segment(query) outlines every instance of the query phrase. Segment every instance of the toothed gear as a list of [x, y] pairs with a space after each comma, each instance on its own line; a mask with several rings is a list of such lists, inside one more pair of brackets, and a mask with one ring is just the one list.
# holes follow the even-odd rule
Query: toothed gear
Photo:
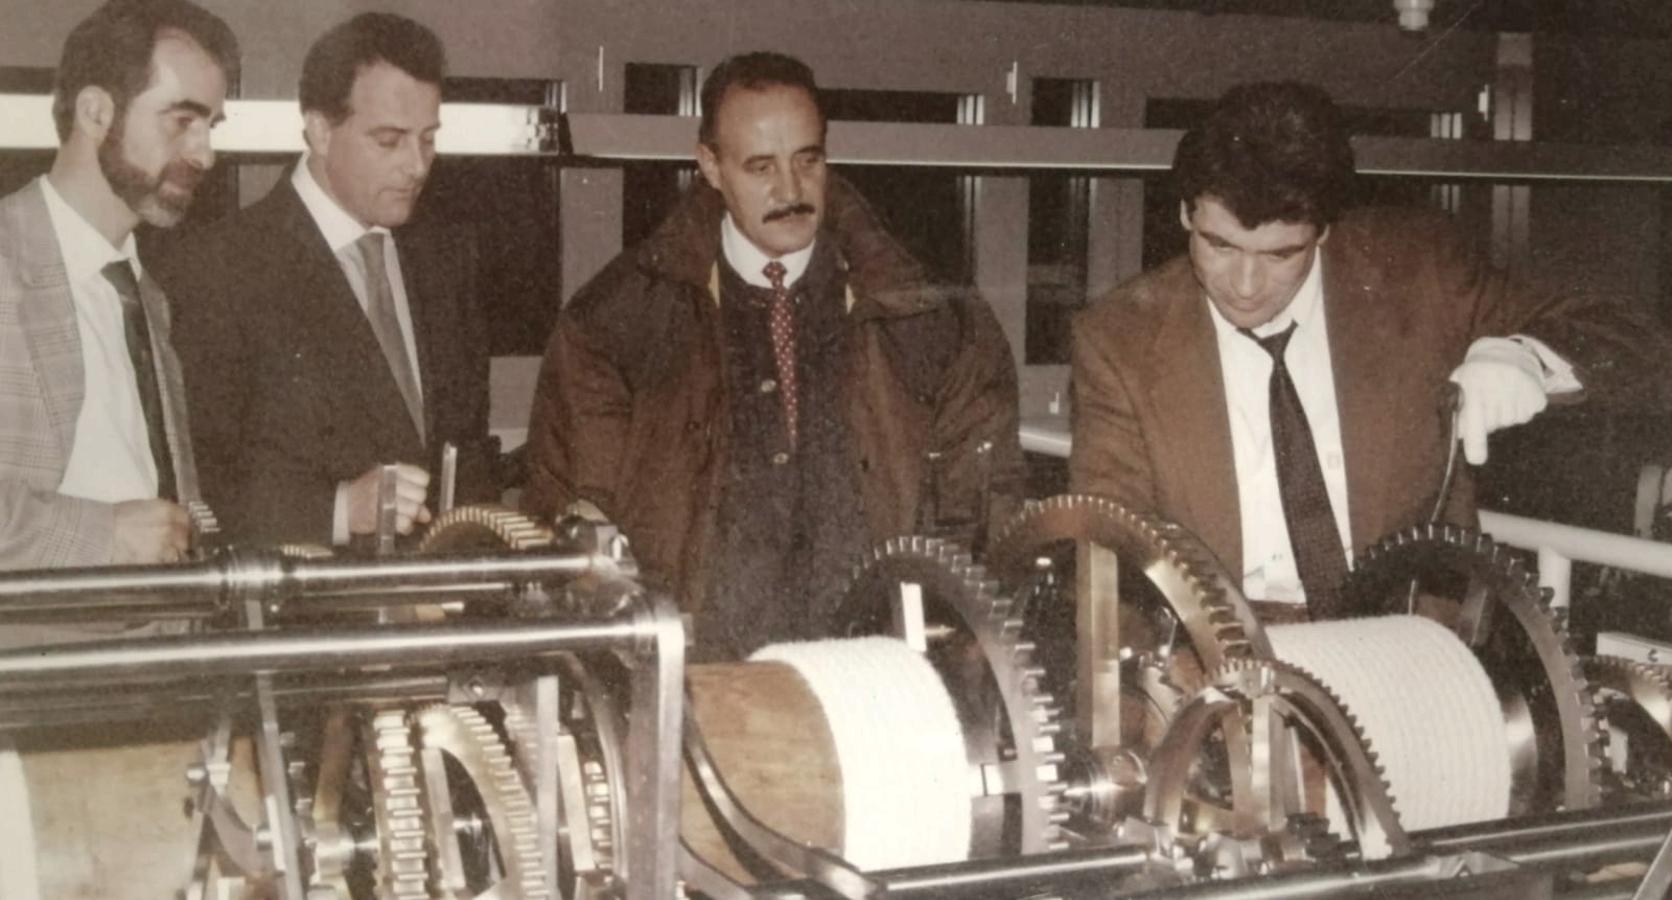
[[[1517, 771], [1512, 797], [1512, 815], [1556, 808], [1576, 809], [1594, 806], [1600, 801], [1605, 751], [1587, 679], [1564, 624], [1549, 608], [1535, 576], [1516, 553], [1476, 531], [1452, 525], [1433, 524], [1414, 527], [1387, 537], [1361, 554], [1343, 589], [1344, 607], [1353, 616], [1424, 613], [1451, 627], [1478, 656], [1500, 695], [1522, 697], [1532, 722], [1512, 730], [1547, 741], [1559, 735], [1560, 743], [1537, 746], [1536, 771]], [[1411, 604], [1411, 586], [1419, 581], [1460, 603], [1454, 622], [1430, 604]], [[1492, 625], [1500, 612], [1507, 612], [1516, 628]]]
[[1624, 737], [1623, 756], [1623, 771], [1616, 772], [1619, 781], [1629, 790], [1654, 796], [1672, 795], [1672, 671], [1665, 667], [1607, 655], [1585, 659], [1585, 672], [1590, 682], [1597, 711], [1610, 730]]
[[[1004, 792], [1019, 795], [1019, 845], [1009, 852], [1035, 853], [1066, 847], [1061, 826], [1067, 817], [1060, 772], [1064, 757], [1056, 745], [1061, 728], [1055, 700], [1039, 686], [1044, 672], [1036, 665], [1033, 645], [1019, 639], [1022, 623], [1011, 614], [1011, 603], [964, 550], [945, 540], [915, 536], [892, 539], [873, 549], [857, 568], [843, 607], [853, 634], [887, 630], [888, 599], [901, 583], [921, 584], [926, 601], [936, 601], [956, 617], [964, 635], [974, 642], [986, 666], [977, 671], [955, 652], [937, 659], [931, 647], [930, 658], [947, 681], [965, 724], [971, 764], [1008, 773]], [[1004, 803], [985, 805], [979, 802], [978, 798], [972, 853], [979, 856], [1001, 853], [1000, 840]], [[989, 710], [998, 717], [988, 722], [962, 716], [969, 710]], [[995, 690], [999, 707], [982, 706]]]
[[[484, 885], [480, 893], [490, 892], [502, 900], [547, 900], [551, 895], [544, 880], [537, 816], [531, 797], [496, 729], [474, 708], [464, 705], [436, 705], [423, 709], [415, 716], [422, 746], [437, 748], [455, 758], [475, 787], [491, 829], [503, 875], [493, 886]], [[437, 841], [456, 840], [455, 835], [435, 835]]]
[[418, 553], [452, 553], [489, 550], [523, 551], [551, 547], [556, 539], [551, 528], [524, 514], [496, 504], [480, 504], [456, 507], [433, 520], [416, 547]]
[[428, 900], [431, 896], [431, 859], [429, 853], [422, 780], [406, 712], [399, 709], [377, 712], [366, 726], [367, 766], [377, 828], [377, 883], [379, 896], [401, 900]]
[[[1301, 776], [1265, 768], [1275, 764], [1289, 764], [1290, 756], [1270, 753], [1254, 726], [1301, 727], [1310, 735], [1338, 792], [1341, 806], [1365, 859], [1379, 859], [1409, 852], [1411, 843], [1402, 826], [1383, 769], [1355, 717], [1331, 690], [1301, 668], [1274, 660], [1233, 660], [1207, 678], [1207, 684], [1181, 706], [1151, 758], [1144, 817], [1187, 839], [1202, 837], [1200, 824], [1249, 840], [1299, 825], [1298, 846], [1310, 858], [1317, 838], [1306, 809], [1284, 809], [1282, 783]], [[1217, 735], [1225, 740], [1232, 806], [1230, 823], [1191, 823], [1185, 799], [1194, 778], [1202, 777], [1204, 752], [1210, 737]], [[1270, 701], [1272, 709], [1261, 714], [1259, 701]]]
[[[565, 804], [559, 801], [559, 892], [564, 896], [608, 896], [616, 878], [616, 849], [625, 843], [621, 830], [624, 817], [618, 814], [625, 797], [625, 787], [619, 781], [625, 770], [621, 741], [626, 725], [614, 699], [590, 666], [574, 657], [561, 657], [563, 669], [559, 682], [566, 694], [561, 704], [559, 735], [572, 739], [579, 772], [557, 772], [559, 791], [578, 790], [585, 808], [585, 821], [577, 824], [565, 819]], [[532, 718], [517, 704], [506, 704], [503, 725], [512, 746], [512, 757], [528, 784], [537, 784], [538, 733]], [[576, 841], [585, 841], [588, 854], [577, 852]], [[590, 863], [582, 863], [589, 853]]]
[[335, 555], [330, 548], [321, 545], [294, 543], [278, 545], [277, 551], [281, 556], [290, 559], [306, 560], [329, 559]]
[[[999, 577], [1006, 593], [1017, 594], [1036, 573], [1036, 560], [1061, 542], [1086, 540], [1114, 551], [1127, 569], [1144, 573], [1187, 635], [1205, 671], [1215, 669], [1232, 659], [1273, 656], [1263, 629], [1236, 583], [1201, 541], [1180, 526], [1153, 516], [1136, 513], [1112, 501], [1089, 495], [1061, 495], [1030, 504], [1001, 529], [984, 559], [991, 572]], [[1130, 646], [1128, 635], [1122, 634], [1122, 646]], [[1135, 650], [1151, 650], [1155, 647], [1131, 647]]]

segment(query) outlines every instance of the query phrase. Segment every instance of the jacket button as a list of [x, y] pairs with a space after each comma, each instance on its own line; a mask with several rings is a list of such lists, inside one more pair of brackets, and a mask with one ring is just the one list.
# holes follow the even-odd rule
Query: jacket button
[[780, 451], [776, 453], [770, 458], [773, 465], [780, 466], [787, 464], [790, 458], [788, 453]]
[[759, 393], [768, 394], [774, 393], [777, 389], [778, 385], [776, 379], [768, 378], [762, 380], [758, 386]]

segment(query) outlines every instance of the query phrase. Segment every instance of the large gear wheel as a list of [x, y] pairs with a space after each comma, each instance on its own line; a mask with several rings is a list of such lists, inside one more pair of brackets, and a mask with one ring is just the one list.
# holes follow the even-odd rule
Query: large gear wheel
[[396, 900], [428, 900], [431, 896], [432, 861], [429, 854], [423, 780], [417, 761], [411, 726], [405, 711], [396, 709], [375, 713], [366, 727], [367, 773], [371, 788], [377, 832], [377, 875], [378, 897]]
[[571, 898], [614, 896], [621, 889], [617, 872], [618, 852], [626, 846], [626, 782], [625, 745], [627, 720], [614, 687], [626, 682], [627, 674], [610, 654], [559, 655], [558, 692], [555, 728], [549, 726], [556, 771], [543, 772], [539, 767], [541, 733], [534, 710], [513, 702], [504, 703], [502, 725], [514, 762], [527, 785], [539, 785], [543, 779], [555, 778], [557, 794], [557, 896]]
[[947, 682], [964, 727], [971, 763], [993, 787], [972, 802], [972, 856], [1041, 852], [1064, 847], [1060, 826], [1064, 819], [1060, 767], [1064, 759], [1057, 746], [1058, 714], [1053, 697], [1041, 688], [1042, 670], [1036, 666], [1033, 645], [1019, 639], [1021, 622], [1012, 615], [1011, 602], [997, 593], [996, 586], [959, 546], [938, 539], [902, 536], [879, 545], [859, 564], [840, 613], [851, 635], [891, 633], [893, 603], [904, 583], [920, 586], [924, 603], [924, 615], [934, 636], [926, 653]]
[[428, 900], [431, 896], [433, 867], [428, 840], [423, 781], [407, 715], [401, 708], [366, 713], [339, 706], [326, 710], [318, 732], [312, 791], [297, 788], [295, 801], [308, 866], [310, 895], [347, 900]]
[[1272, 655], [1261, 625], [1237, 585], [1201, 541], [1180, 526], [1154, 516], [1135, 513], [1112, 501], [1090, 495], [1061, 495], [1030, 504], [999, 531], [984, 561], [1008, 591], [1020, 588], [1038, 572], [1037, 561], [1066, 542], [1089, 541], [1113, 550], [1146, 579], [1163, 600], [1179, 626], [1183, 627], [1205, 669], [1215, 669], [1231, 659]]
[[1672, 795], [1672, 670], [1664, 667], [1606, 655], [1585, 659], [1584, 669], [1592, 688], [1597, 711], [1610, 735], [1609, 753], [1613, 767], [1614, 779], [1623, 793], [1640, 797], [1664, 797]]
[[[1270, 658], [1271, 650], [1262, 625], [1232, 579], [1202, 543], [1183, 528], [1096, 496], [1065, 495], [1030, 504], [1000, 531], [986, 560], [1009, 595], [1017, 598], [1024, 639], [1038, 645], [1046, 665], [1046, 687], [1064, 700], [1077, 751], [1069, 765], [1071, 827], [1091, 840], [1139, 809], [1147, 757], [1179, 697], [1201, 686], [1203, 674], [1238, 659]], [[1116, 578], [1105, 578], [1092, 569], [1092, 549], [1113, 554]], [[1110, 673], [1118, 680], [1118, 692], [1111, 689]], [[1087, 675], [1102, 682], [1095, 687], [1086, 682]]]
[[524, 514], [496, 504], [480, 504], [455, 507], [434, 519], [415, 548], [419, 554], [438, 554], [506, 550], [518, 552], [551, 547], [556, 539], [551, 528]]
[[441, 791], [432, 789], [429, 795], [432, 844], [437, 848], [441, 882], [448, 895], [464, 897], [490, 896], [503, 900], [545, 900], [552, 895], [544, 882], [537, 816], [529, 791], [494, 727], [474, 708], [463, 705], [435, 705], [420, 710], [415, 717], [421, 751], [440, 750], [448, 759], [441, 762], [446, 780], [446, 804], [442, 803]]
[[1320, 761], [1364, 859], [1379, 859], [1410, 851], [1410, 842], [1402, 828], [1385, 777], [1365, 734], [1340, 699], [1307, 672], [1276, 660], [1233, 660], [1207, 678], [1206, 686], [1181, 704], [1150, 760], [1150, 776], [1145, 797], [1145, 818], [1198, 854], [1203, 870], [1240, 874], [1318, 858], [1335, 847], [1317, 821], [1316, 799], [1301, 795], [1302, 774], [1296, 767], [1296, 756], [1280, 749], [1298, 738], [1304, 753]]
[[1515, 761], [1510, 814], [1592, 807], [1599, 802], [1605, 757], [1588, 683], [1565, 627], [1548, 608], [1535, 578], [1519, 557], [1481, 533], [1451, 525], [1429, 524], [1396, 533], [1361, 553], [1343, 591], [1344, 608], [1355, 617], [1418, 613], [1450, 627], [1476, 653], [1499, 695]]

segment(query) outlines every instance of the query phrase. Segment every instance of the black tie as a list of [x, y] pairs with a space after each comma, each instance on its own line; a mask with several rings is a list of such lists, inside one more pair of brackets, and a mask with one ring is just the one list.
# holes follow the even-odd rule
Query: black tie
[[148, 325], [133, 270], [125, 259], [105, 265], [101, 273], [115, 288], [122, 304], [126, 341], [135, 374], [142, 411], [146, 422], [151, 450], [158, 477], [158, 496], [163, 499], [177, 500], [174, 469], [163, 417], [162, 403], [153, 356]]
[[1345, 554], [1330, 503], [1314, 440], [1296, 389], [1285, 363], [1284, 353], [1296, 327], [1293, 322], [1286, 330], [1261, 338], [1246, 329], [1238, 330], [1257, 343], [1272, 356], [1273, 368], [1269, 384], [1270, 423], [1284, 517], [1311, 618], [1315, 620], [1334, 618], [1339, 614], [1339, 589], [1346, 571]]

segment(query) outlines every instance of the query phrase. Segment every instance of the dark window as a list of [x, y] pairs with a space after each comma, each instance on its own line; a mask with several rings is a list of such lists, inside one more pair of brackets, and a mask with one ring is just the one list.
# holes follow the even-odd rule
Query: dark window
[[[555, 158], [536, 156], [447, 156], [436, 159], [416, 215], [467, 231], [475, 240], [479, 259], [477, 289], [484, 306], [492, 355], [536, 355], [542, 353], [561, 304], [561, 236], [559, 218], [559, 168]], [[556, 101], [556, 84], [541, 80], [450, 78], [443, 86], [443, 101], [540, 105]]]
[[[894, 237], [938, 277], [966, 284], [974, 278], [971, 255], [973, 178], [943, 168], [853, 165], [840, 168], [840, 174], [864, 196]], [[834, 89], [821, 89], [821, 100], [831, 121], [958, 124], [965, 95], [934, 92]]]
[[[1029, 176], [1028, 257], [1026, 307], [1025, 364], [1067, 364], [1071, 316], [1086, 303], [1088, 286], [1088, 238], [1091, 180], [1083, 173], [1040, 172]], [[1039, 78], [1033, 80], [1031, 125], [1051, 127], [1095, 127], [1098, 116], [1096, 82], [1075, 79]]]
[[[694, 162], [649, 161], [623, 163], [623, 246], [632, 246], [651, 234], [698, 175]], [[627, 63], [624, 84], [624, 113], [646, 115], [697, 115], [701, 72], [694, 66], [665, 64]], [[696, 136], [696, 128], [693, 124], [692, 141]]]

